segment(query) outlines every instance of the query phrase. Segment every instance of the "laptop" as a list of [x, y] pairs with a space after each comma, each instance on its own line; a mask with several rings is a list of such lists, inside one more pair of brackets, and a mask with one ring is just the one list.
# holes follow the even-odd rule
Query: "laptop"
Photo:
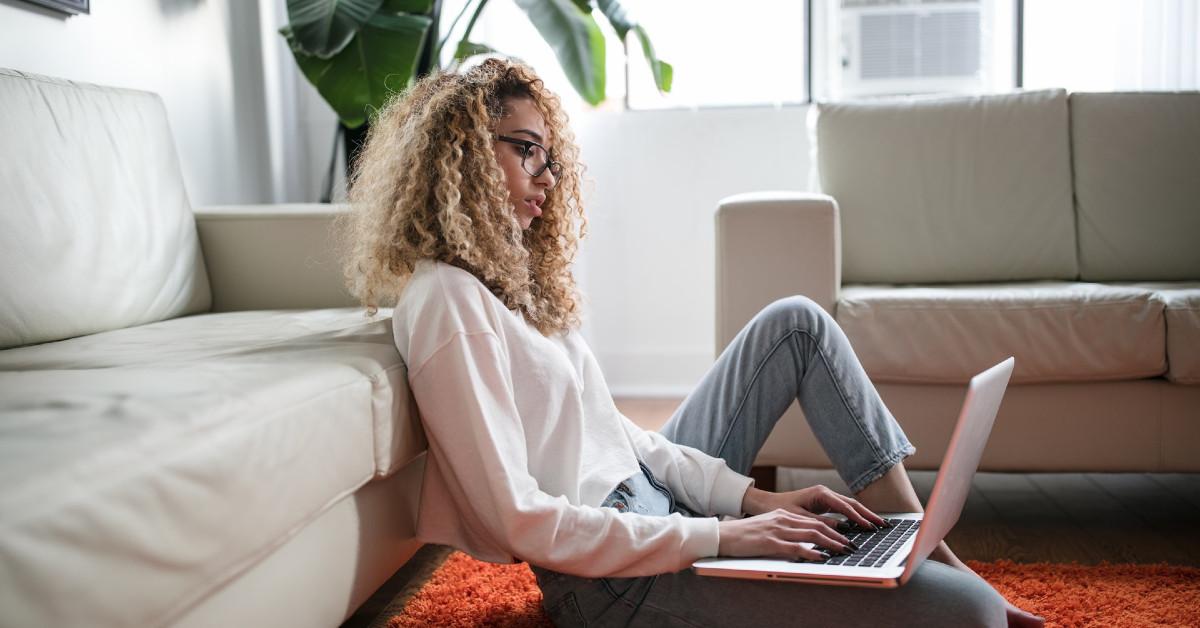
[[[693, 563], [693, 570], [699, 575], [881, 588], [894, 588], [905, 584], [958, 520], [1016, 360], [1010, 357], [972, 378], [952, 436], [924, 513], [880, 514], [893, 526], [875, 531], [856, 529], [842, 533], [860, 548], [852, 554], [831, 556], [818, 561], [798, 561], [764, 558], [706, 558]], [[830, 517], [845, 518], [831, 513]]]

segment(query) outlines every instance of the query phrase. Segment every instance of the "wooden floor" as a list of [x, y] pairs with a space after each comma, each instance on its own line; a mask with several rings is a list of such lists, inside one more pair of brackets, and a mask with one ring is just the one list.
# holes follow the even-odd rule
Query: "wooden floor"
[[[1090, 565], [1101, 562], [1167, 563], [1200, 567], [1200, 474], [1080, 473], [1042, 474], [977, 473], [959, 522], [946, 538], [949, 545], [963, 559], [990, 561], [1007, 558], [1016, 562], [1077, 562]], [[616, 399], [620, 411], [645, 429], [657, 429], [668, 420], [681, 399]], [[820, 483], [844, 493], [847, 486], [830, 470], [778, 469], [776, 490], [788, 490]], [[914, 471], [909, 474], [922, 501], [927, 500], [936, 475], [931, 471]]]

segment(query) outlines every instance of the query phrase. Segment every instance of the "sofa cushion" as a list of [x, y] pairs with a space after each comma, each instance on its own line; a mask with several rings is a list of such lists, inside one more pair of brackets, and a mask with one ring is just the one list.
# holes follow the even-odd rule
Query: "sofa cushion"
[[1151, 290], [1086, 283], [1038, 282], [917, 287], [866, 285], [844, 287], [835, 313], [869, 375], [877, 382], [959, 383], [1010, 355], [1016, 356], [1014, 383], [1111, 380], [1158, 376], [1166, 372], [1164, 302]]
[[209, 309], [209, 286], [175, 149], [161, 98], [151, 93], [90, 85], [0, 69], [0, 190], [0, 292], [5, 298], [0, 313], [0, 348], [45, 342], [166, 319]]
[[1080, 276], [1085, 281], [1129, 280], [1200, 280], [1200, 92], [1170, 93], [1075, 93], [1070, 96], [1071, 126], [1077, 204]]
[[249, 312], [201, 315], [0, 353], [0, 506], [0, 582], [0, 606], [17, 625], [23, 610], [66, 600], [93, 610], [90, 625], [158, 625], [249, 567], [341, 498], [418, 453], [424, 446], [407, 396], [406, 375], [385, 314], [367, 322], [360, 311], [349, 309], [301, 312]]
[[1069, 279], [1077, 277], [1074, 213], [1072, 204], [1067, 101], [1063, 89], [987, 96], [891, 100], [851, 103], [823, 103], [816, 106], [816, 146], [820, 188], [835, 197], [840, 208], [843, 251], [843, 279], [848, 283], [917, 283]]
[[1200, 282], [1156, 282], [1129, 284], [1134, 287], [1153, 291], [1164, 301], [1165, 307], [1167, 359], [1168, 367], [1166, 377], [1173, 382], [1183, 384], [1200, 384]]

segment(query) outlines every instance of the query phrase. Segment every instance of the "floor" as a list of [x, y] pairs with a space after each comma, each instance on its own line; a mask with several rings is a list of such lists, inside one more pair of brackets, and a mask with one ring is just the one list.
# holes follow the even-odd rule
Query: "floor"
[[[1021, 474], [981, 473], [976, 475], [960, 520], [947, 537], [947, 542], [963, 560], [991, 561], [1006, 558], [1016, 562], [1153, 563], [1200, 566], [1200, 498], [1200, 474], [1086, 473], [1056, 474]], [[382, 628], [451, 550], [440, 546], [426, 546], [341, 628]], [[681, 399], [617, 399], [621, 412], [646, 429], [657, 429], [674, 411]], [[823, 470], [778, 469], [776, 490], [788, 490], [820, 483], [845, 493], [846, 487], [833, 471]], [[927, 500], [935, 478], [935, 472], [915, 471], [909, 474], [922, 500]]]

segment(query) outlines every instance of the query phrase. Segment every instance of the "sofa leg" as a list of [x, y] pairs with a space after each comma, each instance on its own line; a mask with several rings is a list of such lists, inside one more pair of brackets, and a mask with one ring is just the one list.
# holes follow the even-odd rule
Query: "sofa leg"
[[750, 472], [749, 476], [755, 480], [755, 488], [774, 492], [776, 489], [776, 476], [777, 466], [753, 466]]

